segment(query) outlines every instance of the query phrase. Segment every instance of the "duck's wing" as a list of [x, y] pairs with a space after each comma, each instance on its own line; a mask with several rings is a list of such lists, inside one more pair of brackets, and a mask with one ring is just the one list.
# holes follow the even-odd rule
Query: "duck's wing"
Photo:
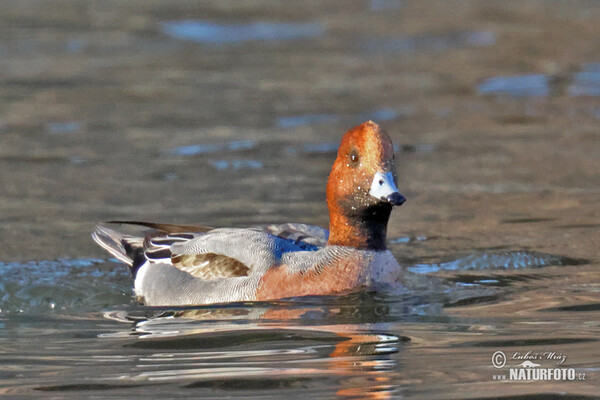
[[263, 225], [252, 227], [251, 229], [267, 233], [288, 241], [301, 248], [304, 250], [316, 250], [325, 246], [329, 236], [329, 231], [318, 226], [299, 223], [287, 223], [285, 224], [277, 224]]
[[256, 273], [263, 273], [280, 262], [283, 253], [294, 251], [300, 251], [305, 249], [290, 240], [284, 239], [264, 231], [244, 228], [221, 228], [212, 230], [187, 241], [176, 243], [170, 246], [171, 256], [171, 263], [181, 269], [186, 265], [197, 265], [203, 269], [209, 269], [199, 273], [211, 277], [224, 278], [223, 274], [233, 274], [233, 276], [246, 276]]
[[[145, 233], [144, 237], [124, 234], [104, 225], [98, 225], [92, 236], [97, 243], [119, 260], [129, 265], [134, 278], [136, 278], [138, 270], [147, 263], [156, 264], [168, 264], [197, 278], [205, 280], [247, 276], [254, 271], [265, 271], [277, 264], [284, 252], [306, 250], [305, 245], [295, 244], [293, 240], [279, 237], [262, 230], [248, 229], [211, 229], [206, 227], [174, 225], [127, 221], [126, 224], [149, 227], [154, 230]], [[186, 232], [177, 232], [181, 227], [196, 228], [198, 231]]]
[[134, 277], [134, 288], [137, 295], [144, 300], [147, 305], [172, 305], [205, 304], [219, 302], [242, 301], [254, 299], [260, 279], [270, 268], [281, 263], [283, 255], [290, 252], [306, 250], [306, 248], [295, 244], [293, 240], [280, 237], [263, 230], [253, 229], [215, 229], [202, 232], [167, 233], [165, 228], [156, 231], [157, 225], [143, 224], [139, 225], [155, 228], [144, 237], [123, 234], [104, 225], [99, 225], [93, 235], [96, 241], [118, 259], [128, 264]]
[[[288, 252], [317, 250], [327, 243], [328, 231], [317, 226], [297, 223], [258, 226], [249, 228], [230, 228], [212, 229], [199, 233], [171, 233], [162, 237], [153, 237], [149, 242], [150, 246], [145, 251], [146, 257], [154, 262], [167, 262], [181, 270], [189, 273], [195, 277], [207, 280], [232, 277], [247, 276], [254, 271], [265, 271], [279, 262], [282, 254]], [[154, 226], [147, 223], [145, 226]]]

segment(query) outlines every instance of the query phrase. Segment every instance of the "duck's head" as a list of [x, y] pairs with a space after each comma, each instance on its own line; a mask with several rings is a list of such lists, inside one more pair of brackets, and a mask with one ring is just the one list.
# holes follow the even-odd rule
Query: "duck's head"
[[330, 234], [328, 244], [347, 246], [369, 250], [385, 250], [387, 224], [393, 206], [402, 205], [406, 200], [397, 188], [397, 179], [393, 144], [387, 133], [376, 123], [368, 121], [348, 131], [343, 137], [327, 183], [327, 200], [330, 217]]

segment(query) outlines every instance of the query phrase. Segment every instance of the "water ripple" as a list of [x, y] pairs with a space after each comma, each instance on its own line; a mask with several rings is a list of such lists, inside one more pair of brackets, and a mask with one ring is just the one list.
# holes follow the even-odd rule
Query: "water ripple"
[[232, 141], [220, 143], [207, 143], [174, 147], [166, 151], [169, 155], [183, 156], [194, 156], [206, 154], [212, 154], [227, 151], [235, 152], [239, 151], [250, 150], [256, 147], [257, 143], [252, 140], [240, 140], [236, 141]]
[[474, 254], [448, 262], [429, 264], [416, 264], [407, 268], [410, 272], [421, 274], [427, 274], [442, 271], [476, 270], [497, 269], [516, 269], [540, 267], [552, 265], [574, 265], [586, 262], [585, 260], [579, 260], [543, 253], [524, 251], [509, 252]]
[[238, 170], [259, 169], [263, 168], [263, 164], [260, 160], [244, 159], [235, 159], [231, 160], [209, 160], [210, 165], [216, 169], [220, 171], [231, 170]]
[[161, 26], [164, 33], [177, 39], [186, 40], [195, 42], [219, 45], [252, 41], [259, 41], [270, 42], [294, 40], [319, 37], [325, 35], [325, 28], [322, 24], [314, 22], [300, 23], [257, 22], [248, 24], [223, 24], [207, 21], [186, 20], [178, 21], [163, 22]]
[[24, 263], [16, 262], [0, 262], [0, 274], [3, 278], [0, 282], [0, 312], [19, 312], [32, 311], [78, 309], [128, 303], [130, 298], [130, 280], [128, 271], [123, 266], [109, 263], [102, 259], [94, 258], [69, 259], [64, 258], [56, 260], [29, 261]]
[[600, 63], [591, 63], [585, 65], [582, 71], [579, 72], [574, 75], [572, 83], [568, 88], [569, 95], [574, 96], [600, 96]]
[[487, 79], [477, 86], [478, 93], [485, 95], [507, 95], [515, 97], [542, 97], [549, 96], [551, 92], [550, 85], [550, 81], [548, 76], [544, 74], [528, 74], [530, 75], [510, 76], [500, 76]]
[[347, 114], [308, 114], [293, 116], [289, 116], [279, 117], [276, 121], [276, 125], [281, 128], [288, 129], [292, 129], [307, 125], [321, 124], [326, 123], [333, 123], [343, 121], [348, 121], [351, 123], [359, 123], [367, 120], [371, 120], [380, 122], [393, 120], [398, 118], [410, 116], [414, 114], [414, 109], [411, 107], [402, 107], [400, 108], [384, 108], [365, 112], [351, 115]]

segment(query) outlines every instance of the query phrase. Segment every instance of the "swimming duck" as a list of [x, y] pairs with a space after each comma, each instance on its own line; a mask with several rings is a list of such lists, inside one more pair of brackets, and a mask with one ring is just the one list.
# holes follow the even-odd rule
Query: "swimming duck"
[[328, 230], [315, 226], [296, 223], [238, 228], [218, 228], [137, 222], [112, 222], [135, 224], [154, 229], [145, 237], [136, 237], [121, 233], [103, 224], [97, 226], [92, 236], [95, 241], [120, 261], [128, 264], [134, 279], [134, 292], [149, 306], [178, 306], [240, 301], [266, 300], [309, 295], [325, 295], [345, 292], [362, 286], [373, 288], [396, 281], [400, 273], [400, 267], [393, 255], [386, 247], [387, 224], [393, 207], [404, 204], [405, 198], [397, 190], [397, 179], [393, 144], [387, 133], [376, 123], [369, 121], [349, 130], [343, 137], [327, 183], [326, 195], [330, 221]]

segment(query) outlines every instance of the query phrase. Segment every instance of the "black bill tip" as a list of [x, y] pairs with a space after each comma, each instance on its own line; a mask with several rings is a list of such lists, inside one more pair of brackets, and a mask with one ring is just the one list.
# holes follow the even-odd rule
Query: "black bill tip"
[[405, 203], [406, 199], [403, 195], [398, 192], [394, 192], [386, 197], [384, 200], [396, 206], [399, 206]]

